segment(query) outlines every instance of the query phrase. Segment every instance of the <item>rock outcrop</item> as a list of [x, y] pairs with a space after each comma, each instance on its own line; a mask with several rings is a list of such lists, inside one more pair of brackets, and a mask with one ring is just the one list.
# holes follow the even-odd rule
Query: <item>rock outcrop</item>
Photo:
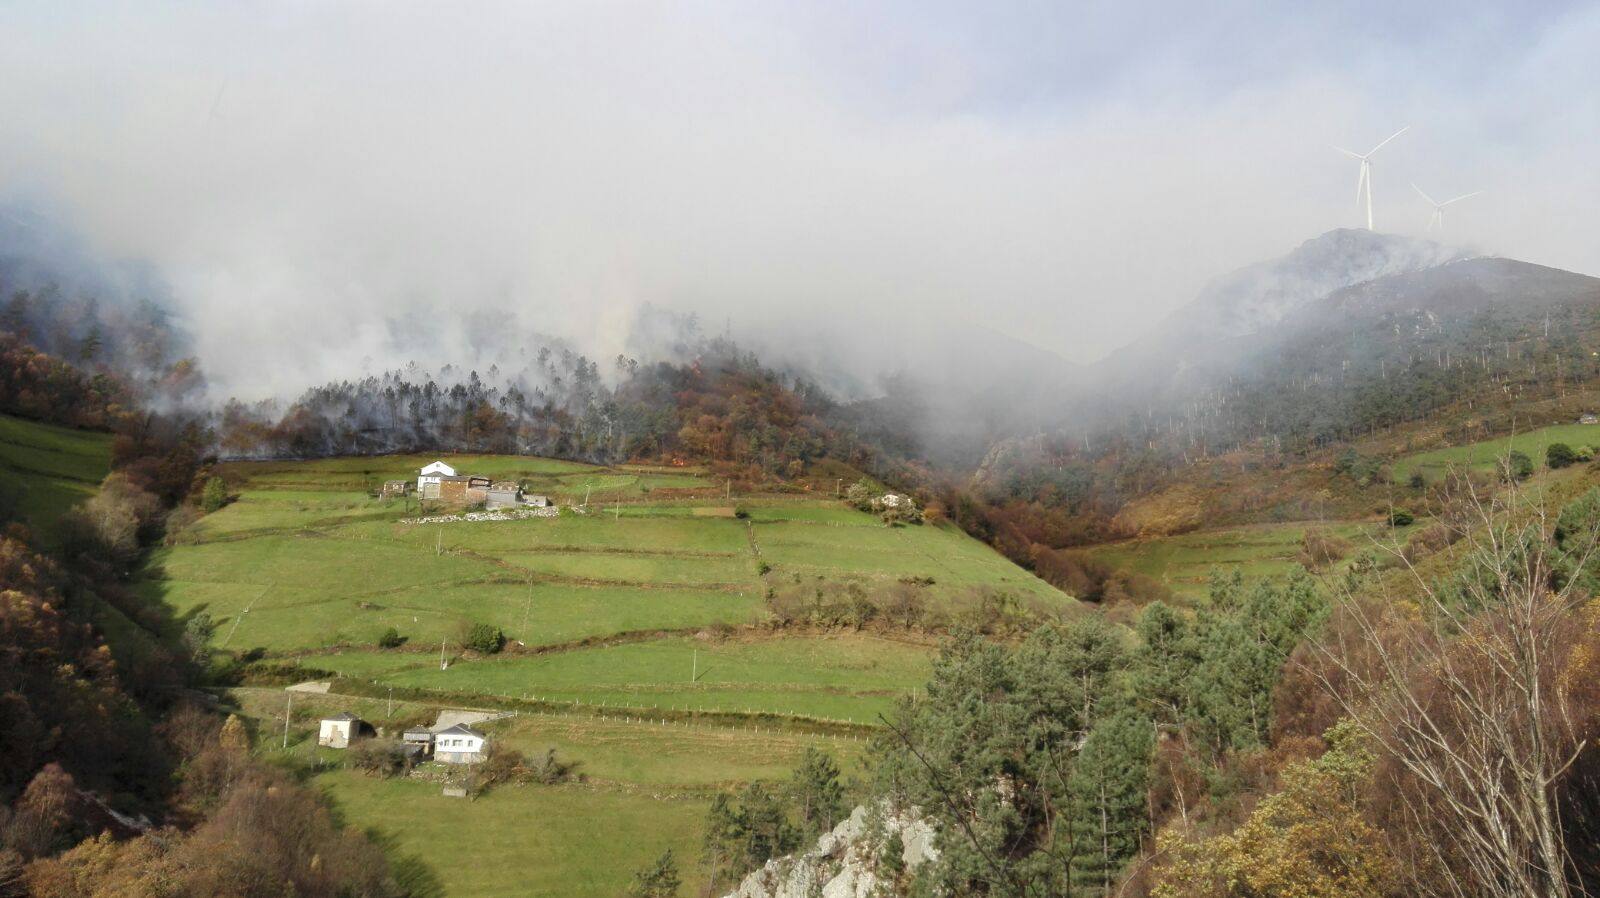
[[875, 816], [865, 806], [856, 808], [851, 816], [819, 839], [815, 847], [803, 853], [770, 860], [762, 868], [749, 874], [728, 898], [868, 898], [877, 894], [885, 844], [897, 847], [905, 871], [912, 872], [925, 863], [937, 861], [939, 852], [933, 845], [933, 827], [915, 814], [893, 812], [885, 808]]

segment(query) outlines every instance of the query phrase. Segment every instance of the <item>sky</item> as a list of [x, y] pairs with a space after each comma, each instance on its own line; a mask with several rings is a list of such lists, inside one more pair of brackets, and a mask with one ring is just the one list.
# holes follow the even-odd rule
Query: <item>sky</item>
[[1448, 211], [1445, 237], [1486, 251], [1600, 275], [1600, 244], [1588, 223], [1600, 197], [1600, 7], [1593, 4], [1381, 3], [783, 3], [289, 2], [0, 4], [0, 196], [47, 210], [112, 256], [147, 261], [165, 278], [208, 372], [226, 390], [246, 397], [399, 363], [418, 351], [416, 321], [432, 322], [440, 358], [460, 350], [460, 317], [488, 312], [567, 338], [603, 359], [628, 348], [629, 323], [642, 303], [683, 311], [766, 346], [846, 331], [912, 359], [921, 334], [959, 335], [979, 326], [1085, 363], [1133, 339], [1217, 276], [1363, 218], [1354, 200], [1357, 166], [1331, 145], [1364, 151], [1403, 125], [1410, 129], [1374, 158], [1377, 228], [1421, 234], [1430, 210], [1410, 182], [1439, 198], [1483, 190]]

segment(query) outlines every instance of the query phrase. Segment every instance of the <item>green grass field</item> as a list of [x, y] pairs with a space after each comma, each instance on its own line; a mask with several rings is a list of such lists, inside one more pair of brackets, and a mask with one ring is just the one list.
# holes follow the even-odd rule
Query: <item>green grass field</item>
[[[767, 620], [767, 590], [794, 583], [889, 585], [902, 578], [932, 579], [929, 597], [953, 607], [981, 589], [1008, 590], [1032, 602], [1067, 606], [1073, 601], [953, 527], [889, 527], [828, 497], [728, 496], [707, 472], [690, 468], [600, 467], [530, 458], [454, 457], [458, 470], [516, 480], [568, 503], [591, 497], [590, 513], [500, 522], [408, 525], [416, 504], [368, 498], [370, 486], [413, 474], [429, 457], [225, 465], [234, 501], [151, 555], [138, 589], [182, 615], [205, 612], [217, 623], [215, 642], [228, 653], [252, 651], [344, 677], [330, 695], [297, 694], [289, 751], [341, 757], [312, 744], [316, 718], [345, 709], [394, 728], [431, 715], [430, 704], [369, 697], [385, 684], [448, 692], [467, 706], [493, 707], [497, 699], [527, 696], [560, 702], [553, 711], [485, 724], [493, 738], [530, 754], [552, 749], [579, 764], [585, 784], [502, 787], [476, 802], [445, 798], [433, 781], [373, 779], [340, 770], [317, 779], [351, 824], [379, 829], [428, 864], [449, 894], [611, 896], [667, 846], [677, 851], [688, 895], [700, 886], [698, 865], [704, 811], [714, 791], [757, 780], [782, 781], [808, 745], [822, 746], [852, 772], [859, 772], [863, 738], [810, 733], [816, 719], [867, 724], [926, 681], [933, 647], [865, 634], [790, 634], [748, 626]], [[276, 751], [288, 700], [281, 689], [234, 689], [234, 701], [253, 719], [262, 750]], [[460, 631], [472, 622], [494, 623], [521, 645], [489, 658], [463, 653]], [[646, 721], [619, 709], [717, 711], [712, 719]], [[397, 650], [376, 649], [376, 637], [392, 626], [409, 641]], [[451, 666], [439, 669], [441, 642]]]
[[[530, 646], [561, 644], [619, 633], [757, 623], [764, 617], [767, 588], [801, 579], [888, 585], [903, 577], [932, 579], [931, 597], [958, 604], [978, 588], [1005, 589], [1039, 602], [1063, 604], [1071, 600], [953, 527], [890, 527], [828, 499], [751, 498], [748, 521], [733, 517], [727, 499], [671, 497], [658, 503], [637, 497], [625, 504], [552, 518], [465, 524], [406, 524], [407, 503], [368, 498], [364, 485], [402, 476], [428, 459], [393, 457], [286, 463], [242, 463], [224, 467], [236, 499], [202, 520], [175, 545], [152, 552], [140, 590], [185, 615], [204, 611], [219, 624], [218, 639], [226, 649], [283, 652], [339, 645], [369, 646], [391, 626], [417, 646], [455, 639], [466, 624], [488, 621]], [[638, 477], [642, 481], [706, 478], [695, 470], [600, 468], [538, 458], [452, 458], [462, 469], [529, 478]]]
[[1528, 455], [1537, 468], [1544, 468], [1546, 448], [1553, 443], [1565, 443], [1575, 449], [1583, 447], [1600, 450], [1600, 425], [1569, 424], [1546, 427], [1507, 437], [1503, 437], [1462, 446], [1433, 450], [1404, 457], [1392, 464], [1392, 473], [1395, 480], [1404, 484], [1414, 473], [1420, 472], [1429, 482], [1441, 479], [1451, 467], [1461, 467], [1484, 471], [1493, 471], [1497, 460], [1512, 451], [1519, 451]]
[[350, 823], [391, 838], [401, 851], [426, 862], [441, 883], [444, 895], [509, 896], [545, 896], [610, 898], [622, 893], [636, 870], [649, 865], [668, 847], [673, 850], [688, 881], [695, 881], [694, 859], [699, 857], [702, 823], [709, 800], [704, 794], [672, 795], [626, 788], [599, 788], [583, 785], [501, 787], [474, 801], [442, 796], [439, 784], [411, 779], [375, 780], [344, 770], [321, 775], [315, 782]]
[[1369, 536], [1378, 533], [1374, 525], [1344, 522], [1325, 523], [1296, 523], [1257, 525], [1195, 532], [1176, 536], [1129, 540], [1093, 547], [1087, 551], [1093, 557], [1121, 570], [1128, 570], [1154, 578], [1186, 598], [1198, 598], [1204, 595], [1212, 572], [1239, 570], [1248, 581], [1287, 575], [1299, 567], [1299, 555], [1305, 531], [1313, 527], [1324, 528], [1352, 543], [1356, 552], [1368, 545]]
[[352, 651], [306, 658], [305, 664], [384, 684], [509, 697], [529, 696], [592, 705], [711, 711], [753, 711], [869, 723], [928, 678], [929, 647], [856, 634], [818, 637], [790, 637], [710, 642], [687, 638], [670, 638], [534, 656], [503, 655], [487, 659], [458, 661], [441, 671], [436, 655], [413, 652]]
[[12, 515], [37, 530], [47, 542], [53, 541], [55, 524], [64, 512], [93, 494], [110, 470], [110, 435], [53, 426], [0, 415], [0, 510], [10, 509]]

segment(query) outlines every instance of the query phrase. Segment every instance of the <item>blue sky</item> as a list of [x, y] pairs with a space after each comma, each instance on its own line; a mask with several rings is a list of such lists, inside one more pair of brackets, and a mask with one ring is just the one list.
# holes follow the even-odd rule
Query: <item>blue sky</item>
[[[35, 197], [111, 253], [148, 259], [170, 280], [212, 370], [245, 394], [272, 368], [336, 377], [350, 353], [385, 364], [397, 350], [380, 320], [393, 310], [503, 309], [603, 354], [625, 347], [629, 311], [644, 301], [698, 312], [752, 337], [843, 327], [875, 334], [900, 328], [988, 326], [1082, 361], [1120, 345], [1189, 297], [1209, 278], [1358, 220], [1354, 166], [1328, 145], [1365, 149], [1404, 124], [1412, 129], [1375, 160], [1378, 228], [1418, 234], [1429, 213], [1408, 182], [1439, 196], [1485, 191], [1453, 210], [1446, 237], [1493, 252], [1600, 274], [1600, 246], [1589, 225], [1600, 191], [1594, 154], [1600, 138], [1600, 11], [1592, 4], [829, 3], [472, 3], [0, 4], [0, 195]], [[310, 314], [328, 322], [338, 347], [291, 339], [289, 322]]]

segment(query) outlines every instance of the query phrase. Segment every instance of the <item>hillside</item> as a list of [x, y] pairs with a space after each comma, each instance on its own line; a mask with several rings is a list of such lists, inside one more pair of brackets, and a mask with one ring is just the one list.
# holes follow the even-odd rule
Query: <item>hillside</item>
[[0, 414], [0, 521], [19, 520], [38, 532], [48, 541], [55, 541], [58, 518], [75, 504], [91, 496], [111, 467], [111, 439], [109, 435], [44, 424]]
[[1094, 365], [1090, 376], [1109, 385], [1162, 390], [1180, 385], [1173, 380], [1193, 368], [1207, 369], [1226, 353], [1224, 347], [1269, 341], [1269, 332], [1311, 304], [1342, 289], [1387, 276], [1429, 269], [1466, 256], [1464, 252], [1427, 241], [1354, 229], [1338, 229], [1309, 240], [1283, 256], [1259, 262], [1218, 277], [1146, 335]]
[[1588, 361], [1600, 306], [1600, 279], [1504, 258], [1472, 257], [1427, 242], [1367, 232], [1333, 231], [1306, 243], [1294, 252], [1223, 277], [1148, 336], [1109, 356], [1090, 373], [1095, 395], [1083, 403], [1101, 417], [1120, 416], [1129, 405], [1148, 409], [1145, 436], [1215, 450], [1266, 438], [1297, 447], [1346, 440], [1378, 426], [1425, 418], [1452, 402], [1509, 386], [1519, 392], [1548, 389], [1562, 378], [1594, 376]]
[[[431, 706], [505, 707], [521, 716], [488, 726], [495, 736], [535, 754], [552, 747], [582, 766], [584, 784], [508, 788], [472, 805], [442, 797], [436, 784], [329, 773], [320, 780], [353, 824], [383, 830], [430, 861], [449, 893], [514, 894], [529, 881], [507, 871], [539, 868], [539, 888], [566, 895], [609, 895], [666, 846], [691, 859], [713, 788], [785, 775], [802, 748], [815, 744], [853, 765], [877, 716], [926, 680], [934, 639], [923, 627], [935, 621], [973, 620], [1009, 601], [1053, 617], [1076, 603], [948, 524], [893, 527], [830, 498], [777, 493], [739, 496], [702, 468], [592, 465], [513, 456], [449, 456], [456, 468], [524, 482], [570, 508], [555, 517], [483, 522], [413, 523], [415, 503], [369, 498], [370, 485], [411, 474], [431, 456], [369, 458], [221, 465], [234, 499], [153, 552], [138, 589], [188, 622], [207, 615], [215, 650], [277, 679], [332, 679], [332, 695], [296, 695], [288, 756], [307, 757], [317, 714], [353, 708], [377, 723], [420, 719]], [[253, 686], [232, 692], [273, 749], [284, 725], [282, 689]], [[473, 623], [492, 623], [511, 639], [502, 653], [486, 656], [463, 649], [462, 630]], [[604, 832], [626, 834], [614, 857], [585, 867], [567, 848]], [[508, 825], [519, 833], [508, 857], [494, 854], [495, 834]], [[396, 649], [379, 649], [376, 641], [391, 626], [406, 640]], [[854, 626], [822, 625], [816, 609], [855, 618]]]

